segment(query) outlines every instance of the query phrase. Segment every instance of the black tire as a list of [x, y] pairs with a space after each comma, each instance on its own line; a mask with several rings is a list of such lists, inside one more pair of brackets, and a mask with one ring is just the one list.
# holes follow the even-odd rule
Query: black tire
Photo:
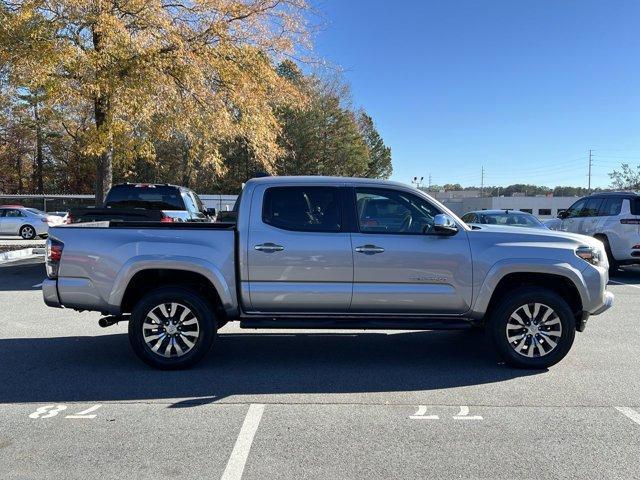
[[[487, 331], [490, 336], [495, 347], [506, 363], [517, 368], [536, 369], [541, 369], [549, 367], [557, 363], [567, 355], [574, 341], [576, 328], [575, 319], [569, 306], [565, 300], [554, 292], [540, 287], [524, 287], [507, 292], [492, 311], [487, 327]], [[535, 314], [535, 304], [541, 304], [537, 314], [528, 320], [529, 325], [518, 331], [518, 326], [512, 316], [518, 313], [520, 308], [527, 308]], [[543, 326], [541, 322], [548, 309], [553, 311], [545, 323], [556, 325], [552, 326]], [[507, 337], [507, 331], [512, 332], [513, 338], [522, 335], [527, 339], [515, 340], [512, 344]], [[536, 334], [527, 333], [529, 328], [535, 328]], [[545, 338], [552, 339], [553, 347]], [[540, 342], [529, 337], [542, 338]], [[549, 349], [547, 354], [541, 354], [545, 349]], [[517, 347], [522, 349], [520, 354], [516, 351]], [[527, 356], [531, 352], [537, 356]], [[560, 322], [554, 319], [556, 315]], [[534, 321], [530, 320], [535, 317]]]
[[[171, 370], [188, 368], [202, 359], [210, 350], [213, 345], [217, 331], [217, 324], [212, 305], [204, 298], [196, 292], [179, 286], [160, 287], [143, 296], [134, 307], [132, 313], [128, 328], [129, 340], [134, 353], [143, 361], [152, 367], [164, 370]], [[184, 318], [184, 322], [189, 322], [197, 327], [189, 326], [189, 329], [197, 328], [197, 338], [193, 336], [196, 332], [174, 332], [173, 337], [168, 334], [168, 328], [180, 329], [180, 323], [173, 327], [161, 322], [158, 329], [149, 327], [157, 324], [147, 316], [153, 312], [157, 319], [157, 310], [163, 303], [167, 312], [172, 303], [178, 305], [171, 318], [176, 318], [188, 309], [192, 312], [193, 316], [189, 315]], [[152, 350], [158, 343], [162, 344], [157, 348], [164, 351], [167, 347], [170, 354], [175, 351], [175, 355], [168, 357]], [[162, 339], [150, 344], [149, 337], [155, 334], [163, 335]], [[191, 347], [179, 338], [194, 340]], [[183, 354], [178, 356], [176, 342], [181, 350], [188, 350]], [[167, 346], [173, 341], [174, 347]], [[197, 322], [193, 324], [193, 317]], [[184, 334], [191, 335], [186, 338]]]
[[36, 231], [34, 227], [30, 225], [23, 225], [19, 230], [19, 236], [25, 240], [31, 240], [35, 238], [36, 236]]
[[596, 238], [604, 243], [605, 249], [609, 266], [609, 270], [612, 274], [620, 271], [620, 265], [614, 257], [611, 250], [607, 237], [597, 236], [594, 238]]

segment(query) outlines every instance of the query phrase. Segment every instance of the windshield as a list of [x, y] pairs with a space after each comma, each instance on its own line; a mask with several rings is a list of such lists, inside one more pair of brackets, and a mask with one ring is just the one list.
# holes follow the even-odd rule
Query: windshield
[[117, 185], [112, 188], [107, 196], [105, 203], [105, 207], [120, 208], [142, 208], [153, 209], [182, 210], [186, 209], [182, 198], [179, 189], [173, 186], [163, 185]]

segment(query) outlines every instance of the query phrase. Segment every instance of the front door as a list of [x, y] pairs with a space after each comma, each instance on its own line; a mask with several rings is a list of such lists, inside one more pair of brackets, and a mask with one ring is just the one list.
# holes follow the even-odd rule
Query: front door
[[384, 188], [355, 188], [357, 222], [356, 233], [351, 234], [354, 251], [354, 285], [351, 311], [355, 313], [434, 314], [460, 314], [469, 310], [472, 299], [472, 263], [469, 243], [466, 230], [461, 229], [454, 235], [448, 236], [437, 234], [433, 229], [435, 214], [443, 213], [426, 198], [407, 191]]
[[353, 258], [350, 234], [344, 227], [342, 201], [344, 189], [330, 186], [280, 186], [267, 188], [259, 187], [254, 191], [248, 240], [248, 267], [250, 310], [256, 312], [325, 312], [346, 313], [351, 300], [353, 275]]
[[586, 206], [587, 198], [583, 198], [574, 203], [571, 207], [568, 208], [563, 219], [562, 220], [560, 230], [572, 233], [581, 233], [583, 219], [582, 214]]

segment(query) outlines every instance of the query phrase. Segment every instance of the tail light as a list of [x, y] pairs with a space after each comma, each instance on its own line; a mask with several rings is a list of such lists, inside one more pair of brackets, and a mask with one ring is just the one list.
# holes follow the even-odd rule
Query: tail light
[[64, 243], [54, 238], [49, 237], [46, 244], [46, 266], [47, 276], [50, 278], [57, 278], [58, 274], [59, 266], [61, 259], [64, 247]]
[[172, 217], [168, 216], [163, 212], [161, 212], [161, 218], [160, 222], [165, 223], [170, 223], [174, 222], [174, 219]]

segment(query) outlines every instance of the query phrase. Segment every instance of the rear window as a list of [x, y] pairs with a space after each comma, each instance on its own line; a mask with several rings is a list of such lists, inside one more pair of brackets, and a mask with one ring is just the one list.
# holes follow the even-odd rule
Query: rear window
[[533, 227], [539, 227], [543, 225], [539, 220], [532, 215], [525, 213], [513, 212], [505, 213], [483, 213], [479, 215], [480, 220], [479, 223], [486, 224]]
[[116, 185], [110, 189], [105, 202], [105, 206], [115, 208], [139, 208], [173, 210], [186, 210], [180, 191], [177, 187], [162, 185]]
[[640, 215], [640, 198], [631, 198], [630, 201], [631, 214], [634, 215]]

